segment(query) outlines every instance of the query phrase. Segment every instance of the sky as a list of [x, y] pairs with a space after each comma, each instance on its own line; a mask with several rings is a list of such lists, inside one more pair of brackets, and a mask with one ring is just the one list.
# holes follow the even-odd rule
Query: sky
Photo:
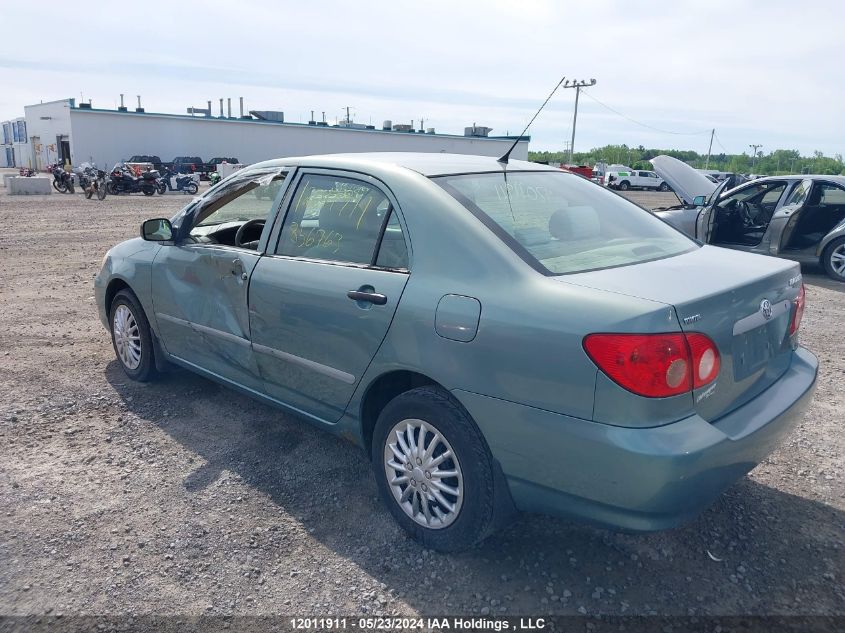
[[[231, 97], [235, 115], [239, 96], [244, 96], [246, 110], [283, 110], [287, 121], [306, 122], [312, 109], [332, 123], [350, 106], [354, 121], [380, 126], [385, 119], [435, 128], [438, 132], [459, 133], [473, 123], [494, 128], [492, 134], [519, 134], [561, 77], [598, 81], [580, 96], [575, 141], [576, 152], [608, 144], [696, 150], [706, 154], [712, 128], [716, 130], [713, 153], [750, 153], [749, 144], [762, 144], [762, 153], [781, 148], [832, 155], [845, 153], [845, 3], [838, 0], [770, 1], [719, 0], [662, 2], [636, 1], [469, 0], [276, 2], [261, 0], [146, 1], [129, 5], [89, 0], [82, 9], [55, 10], [47, 5], [0, 0], [0, 121], [22, 115], [24, 105], [70, 97], [92, 101], [95, 108], [114, 108], [122, 91], [133, 108], [139, 93], [146, 111], [184, 113], [188, 106], [204, 107], [209, 98], [216, 115], [220, 97]], [[575, 90], [560, 88], [529, 130], [532, 150], [564, 150], [571, 137]]]

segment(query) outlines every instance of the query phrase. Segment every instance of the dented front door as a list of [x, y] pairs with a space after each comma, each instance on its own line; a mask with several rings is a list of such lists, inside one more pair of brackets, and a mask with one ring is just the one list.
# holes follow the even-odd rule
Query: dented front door
[[171, 246], [160, 249], [154, 263], [153, 288], [155, 314], [163, 344], [168, 352], [182, 360], [251, 389], [263, 391], [255, 359], [250, 344], [247, 292], [250, 277], [259, 257], [259, 253], [218, 245], [191, 244], [182, 246]]

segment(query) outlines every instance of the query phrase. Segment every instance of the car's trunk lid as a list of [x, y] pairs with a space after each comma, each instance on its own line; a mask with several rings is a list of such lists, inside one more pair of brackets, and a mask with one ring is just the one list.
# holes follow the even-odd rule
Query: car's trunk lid
[[561, 281], [661, 302], [675, 307], [681, 330], [706, 334], [717, 346], [721, 359], [721, 368], [716, 381], [693, 392], [695, 410], [705, 419], [713, 421], [753, 398], [779, 378], [789, 366], [792, 348], [788, 332], [794, 302], [801, 284], [800, 267], [793, 262], [735, 251], [706, 246], [681, 255], [641, 264], [557, 277]]

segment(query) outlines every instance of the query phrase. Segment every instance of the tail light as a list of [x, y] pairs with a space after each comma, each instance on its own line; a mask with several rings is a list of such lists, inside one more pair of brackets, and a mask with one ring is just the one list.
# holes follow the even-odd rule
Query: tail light
[[718, 350], [712, 340], [700, 333], [665, 333], [661, 334], [590, 334], [583, 340], [584, 349], [596, 365], [616, 383], [633, 393], [647, 397], [667, 397], [685, 393], [714, 381], [720, 370], [720, 358]]
[[797, 333], [802, 319], [805, 307], [805, 288], [802, 282], [797, 299], [794, 301], [795, 307], [790, 325], [789, 334], [791, 336]]

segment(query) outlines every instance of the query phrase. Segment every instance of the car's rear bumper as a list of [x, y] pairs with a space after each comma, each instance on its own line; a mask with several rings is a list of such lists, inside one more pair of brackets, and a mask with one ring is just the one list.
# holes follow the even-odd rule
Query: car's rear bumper
[[517, 509], [578, 518], [621, 529], [644, 531], [673, 527], [695, 516], [736, 480], [756, 466], [799, 421], [814, 392], [818, 363], [814, 355], [801, 347], [794, 354], [789, 370], [773, 385], [751, 401], [712, 424], [696, 415], [664, 426], [649, 428], [626, 428], [595, 423], [460, 390], [454, 392], [479, 425], [504, 472]]

